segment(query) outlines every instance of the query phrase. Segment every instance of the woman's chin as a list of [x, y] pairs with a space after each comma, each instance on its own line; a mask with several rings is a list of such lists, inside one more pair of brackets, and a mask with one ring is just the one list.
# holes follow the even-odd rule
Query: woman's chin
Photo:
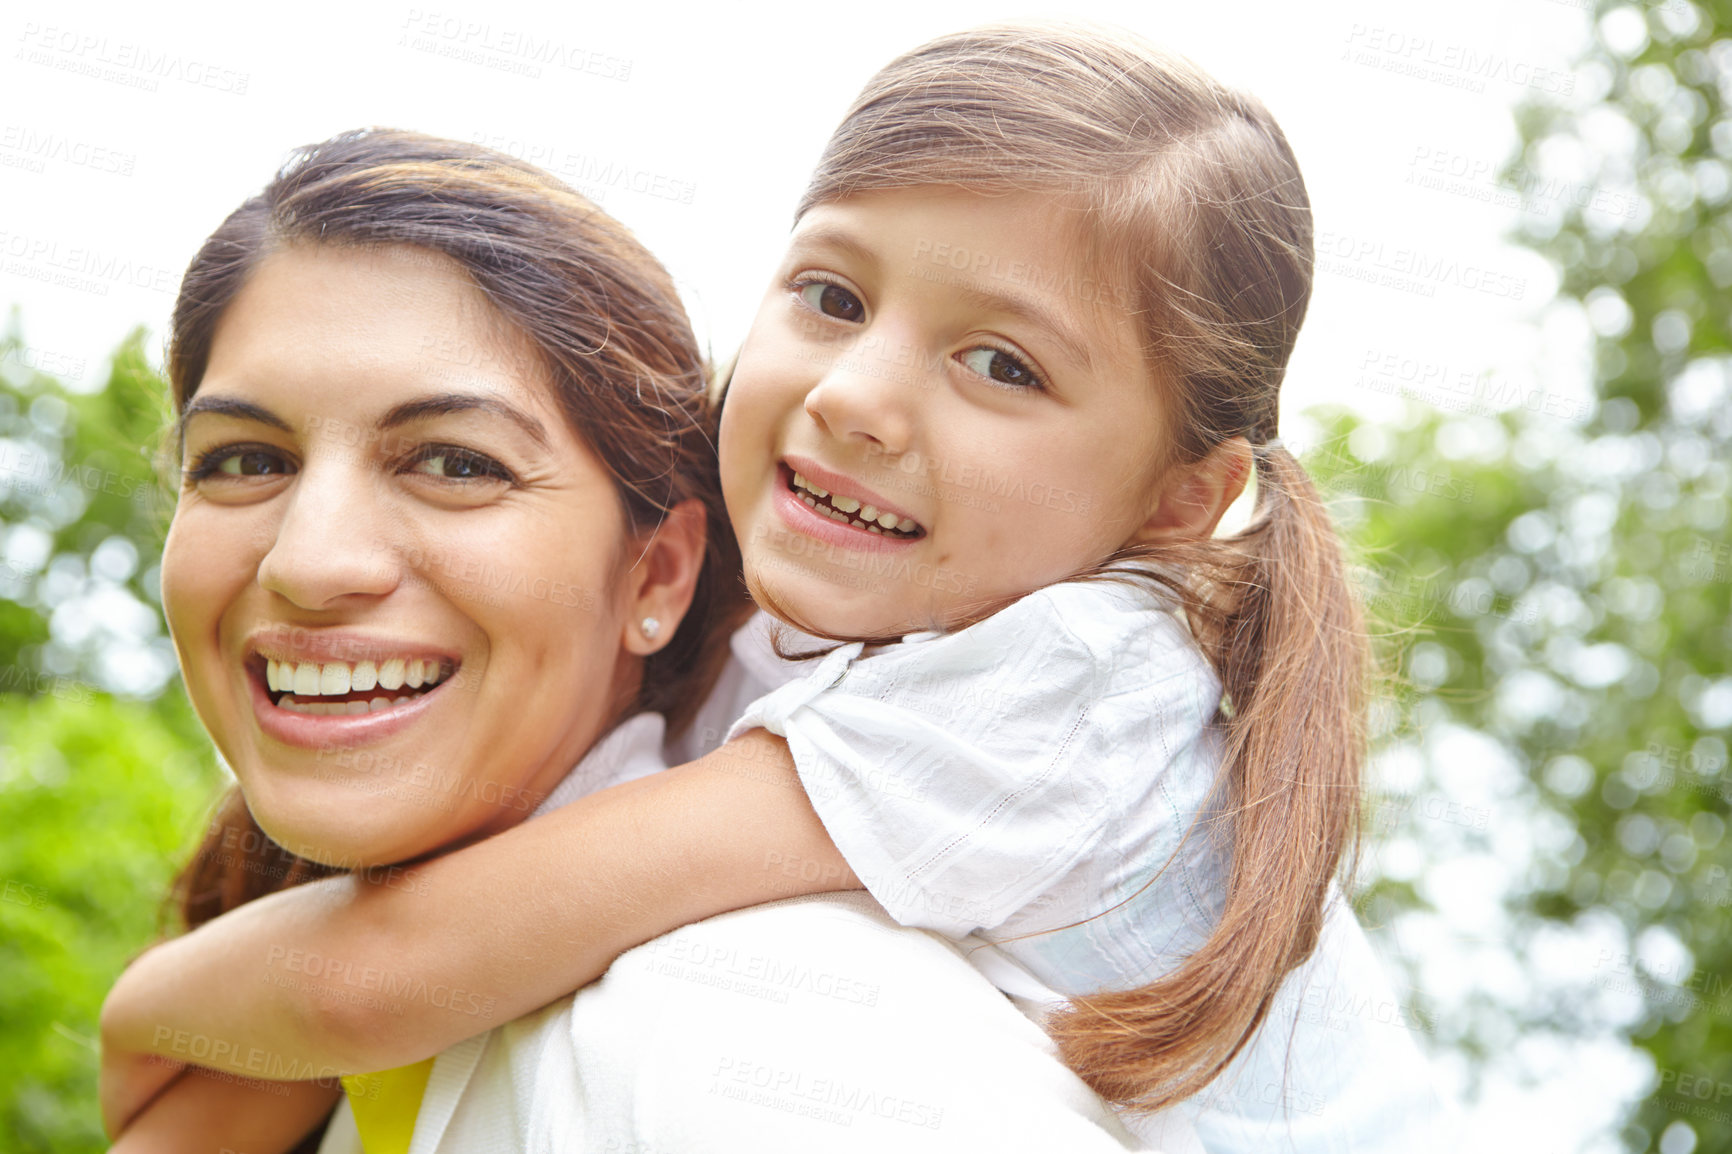
[[430, 821], [427, 813], [388, 800], [348, 799], [346, 803], [327, 799], [325, 804], [308, 805], [304, 791], [283, 806], [274, 805], [263, 790], [248, 790], [249, 806], [262, 831], [285, 850], [315, 863], [344, 870], [355, 870], [398, 863], [425, 855], [460, 836], [446, 821]]

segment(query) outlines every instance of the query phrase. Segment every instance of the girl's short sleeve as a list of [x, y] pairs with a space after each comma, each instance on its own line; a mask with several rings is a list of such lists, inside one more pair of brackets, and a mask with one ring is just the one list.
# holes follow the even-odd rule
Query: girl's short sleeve
[[[1062, 878], [1105, 876], [1087, 866], [1095, 856], [1118, 862], [1146, 847], [1118, 844], [1124, 811], [1145, 806], [1164, 761], [1136, 728], [1151, 710], [1126, 709], [1125, 701], [1146, 697], [1165, 723], [1196, 732], [1213, 713], [1219, 689], [1183, 625], [1142, 591], [1103, 582], [1076, 582], [1044, 589], [959, 633], [918, 635], [866, 655], [857, 643], [832, 652], [810, 675], [754, 702], [732, 732], [762, 726], [785, 737], [811, 801], [834, 842], [867, 889], [898, 922], [958, 937], [1001, 927], [1033, 904], [1061, 917], [1081, 894], [1053, 892]], [[1151, 690], [1170, 682], [1189, 703], [1182, 720], [1154, 706]]]

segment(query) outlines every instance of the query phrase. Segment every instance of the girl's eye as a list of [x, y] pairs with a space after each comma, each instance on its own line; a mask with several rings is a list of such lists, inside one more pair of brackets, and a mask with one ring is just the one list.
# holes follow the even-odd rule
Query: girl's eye
[[432, 446], [421, 451], [410, 464], [409, 470], [420, 475], [459, 481], [510, 481], [514, 478], [503, 465], [484, 454], [451, 446]]
[[964, 352], [959, 358], [964, 365], [976, 373], [998, 384], [1014, 389], [1039, 389], [1044, 387], [1044, 382], [1034, 370], [1018, 357], [992, 346], [981, 346]]
[[212, 479], [221, 480], [285, 476], [295, 472], [295, 468], [278, 450], [257, 446], [224, 446], [200, 454], [186, 471], [187, 478], [195, 483]]
[[812, 281], [799, 286], [798, 295], [807, 306], [825, 315], [848, 322], [857, 322], [864, 317], [864, 306], [853, 293], [833, 283], [821, 281]]

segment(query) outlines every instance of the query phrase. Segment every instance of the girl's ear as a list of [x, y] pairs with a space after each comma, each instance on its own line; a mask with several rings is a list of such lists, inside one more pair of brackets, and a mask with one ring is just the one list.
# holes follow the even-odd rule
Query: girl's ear
[[628, 576], [628, 609], [622, 629], [622, 648], [638, 656], [649, 656], [669, 643], [691, 603], [706, 553], [706, 518], [703, 504], [694, 497], [676, 504], [639, 548], [642, 552]]
[[1222, 516], [1244, 490], [1252, 469], [1252, 450], [1245, 437], [1233, 437], [1222, 442], [1198, 462], [1171, 470], [1156, 498], [1155, 507], [1132, 540], [1139, 544], [1166, 544], [1207, 539], [1212, 535]]

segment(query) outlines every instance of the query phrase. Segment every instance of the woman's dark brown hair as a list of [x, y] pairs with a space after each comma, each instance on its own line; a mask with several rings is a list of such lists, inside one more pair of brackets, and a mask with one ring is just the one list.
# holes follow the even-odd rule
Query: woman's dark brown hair
[[1172, 971], [1148, 987], [1079, 998], [1050, 1025], [1067, 1062], [1105, 1098], [1138, 1110], [1164, 1106], [1200, 1090], [1234, 1057], [1269, 1014], [1282, 979], [1313, 952], [1327, 892], [1357, 836], [1366, 641], [1328, 514], [1304, 469], [1276, 438], [1279, 388], [1311, 295], [1313, 227], [1307, 194], [1291, 149], [1268, 110], [1187, 63], [1122, 33], [1037, 25], [985, 28], [943, 37], [894, 60], [871, 79], [833, 134], [798, 211], [867, 191], [949, 184], [988, 193], [1029, 191], [1076, 211], [1086, 221], [1093, 275], [1135, 318], [1176, 442], [1148, 448], [1161, 467], [1196, 462], [1233, 437], [1253, 445], [1257, 501], [1252, 524], [1235, 536], [1179, 547], [1125, 549], [1089, 576], [1154, 577], [1180, 596], [1192, 630], [1222, 679], [1225, 750], [1213, 816], [1190, 835], [1213, 838], [1230, 863], [1223, 908], [1208, 940]]
[[[206, 241], [187, 269], [173, 313], [167, 365], [177, 412], [197, 393], [225, 311], [264, 257], [288, 245], [409, 246], [455, 260], [503, 318], [526, 337], [572, 428], [611, 472], [631, 529], [650, 532], [677, 502], [696, 498], [705, 509], [709, 545], [692, 605], [669, 644], [646, 660], [634, 711], [665, 713], [672, 733], [686, 725], [725, 659], [727, 630], [747, 606], [738, 580], [739, 556], [720, 496], [704, 359], [668, 274], [625, 228], [580, 195], [529, 164], [479, 146], [401, 131], [363, 129], [299, 149], [260, 194], [244, 202]], [[265, 894], [336, 871], [298, 857], [261, 833], [236, 789], [225, 798], [195, 856], [178, 878], [173, 896], [188, 929]]]

